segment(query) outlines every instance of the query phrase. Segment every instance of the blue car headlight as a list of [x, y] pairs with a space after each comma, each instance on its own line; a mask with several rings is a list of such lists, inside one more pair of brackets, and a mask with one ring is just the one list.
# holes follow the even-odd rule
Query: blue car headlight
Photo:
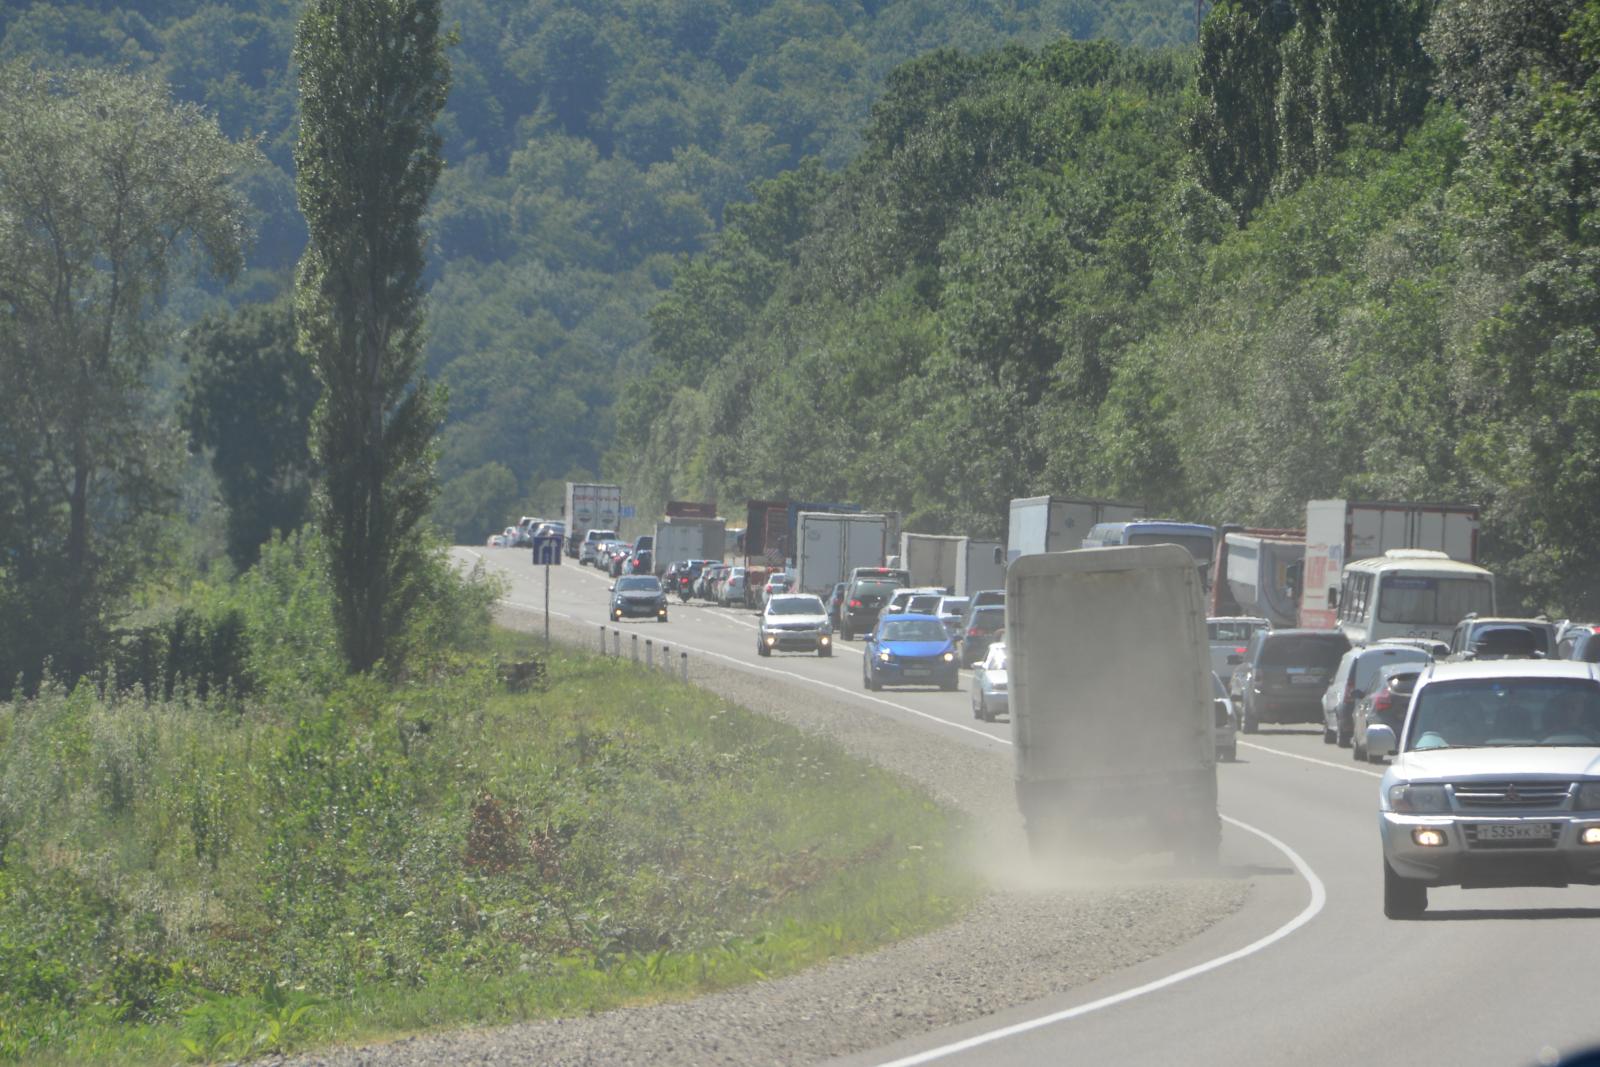
[[887, 649], [881, 649], [878, 653], [878, 659], [884, 663], [888, 663], [892, 661], [892, 653]]

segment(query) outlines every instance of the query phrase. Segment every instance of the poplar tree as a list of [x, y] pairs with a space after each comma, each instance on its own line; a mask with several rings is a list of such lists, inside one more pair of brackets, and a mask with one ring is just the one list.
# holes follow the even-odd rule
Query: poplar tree
[[312, 426], [312, 448], [322, 475], [315, 507], [326, 544], [343, 656], [351, 671], [367, 671], [380, 661], [418, 592], [415, 579], [424, 554], [419, 528], [435, 493], [434, 442], [444, 398], [418, 377], [423, 339], [424, 212], [441, 169], [440, 138], [434, 125], [448, 93], [449, 69], [439, 31], [440, 0], [309, 0], [297, 29], [294, 55], [300, 78], [300, 132], [295, 152], [298, 202], [308, 224], [308, 244], [299, 266], [296, 296], [297, 337], [323, 388]]

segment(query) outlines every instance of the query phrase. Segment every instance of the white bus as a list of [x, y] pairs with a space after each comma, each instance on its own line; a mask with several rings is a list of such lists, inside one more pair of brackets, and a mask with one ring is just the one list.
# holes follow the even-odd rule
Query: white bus
[[1483, 567], [1451, 559], [1444, 552], [1416, 549], [1390, 549], [1382, 555], [1359, 560], [1345, 566], [1337, 604], [1338, 625], [1353, 646], [1391, 637], [1417, 637], [1448, 641], [1456, 624], [1470, 612], [1485, 616], [1495, 615], [1494, 575]]

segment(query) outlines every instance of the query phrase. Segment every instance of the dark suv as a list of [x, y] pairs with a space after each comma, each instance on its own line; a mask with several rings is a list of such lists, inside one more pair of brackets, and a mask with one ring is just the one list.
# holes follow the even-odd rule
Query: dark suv
[[1352, 646], [1340, 630], [1287, 629], [1258, 631], [1252, 636], [1243, 660], [1235, 672], [1233, 689], [1241, 695], [1241, 725], [1244, 733], [1258, 733], [1260, 723], [1319, 723], [1323, 718], [1321, 699], [1344, 655]]
[[839, 629], [841, 640], [849, 641], [855, 634], [870, 632], [876, 624], [884, 606], [901, 584], [897, 579], [886, 577], [870, 577], [851, 580], [840, 609]]
[[1450, 658], [1455, 660], [1470, 659], [1506, 659], [1553, 658], [1556, 644], [1554, 624], [1543, 618], [1490, 618], [1469, 616], [1456, 625], [1450, 641]]

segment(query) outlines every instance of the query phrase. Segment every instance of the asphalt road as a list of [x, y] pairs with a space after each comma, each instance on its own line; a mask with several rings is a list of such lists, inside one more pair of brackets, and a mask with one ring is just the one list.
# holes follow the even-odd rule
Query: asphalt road
[[[1600, 941], [1600, 889], [1433, 890], [1422, 922], [1393, 922], [1383, 918], [1376, 809], [1379, 770], [1356, 764], [1309, 728], [1241, 737], [1240, 763], [1219, 766], [1224, 868], [1251, 871], [1272, 890], [1254, 895], [1244, 911], [1171, 953], [1060, 996], [898, 1042], [839, 1062], [851, 1064], [963, 1063], [968, 1064], [1106, 1063], [1165, 1064], [1410, 1064], [1519, 1065], [1557, 1062], [1579, 1049], [1600, 1046], [1600, 984], [1594, 962]], [[788, 678], [861, 703], [865, 709], [992, 750], [1009, 748], [1009, 725], [974, 722], [968, 694], [926, 690], [862, 691], [860, 642], [841, 644], [832, 659], [780, 654], [763, 660], [755, 655], [755, 622], [750, 613], [674, 601], [668, 623], [622, 622], [625, 656], [635, 636], [689, 655], [690, 680], [701, 657]], [[590, 568], [567, 565], [551, 570], [550, 609], [557, 618], [593, 625], [597, 649], [605, 619], [608, 578]], [[543, 576], [520, 550], [458, 550], [481, 558], [513, 580], [507, 601], [524, 609], [543, 609]]]

